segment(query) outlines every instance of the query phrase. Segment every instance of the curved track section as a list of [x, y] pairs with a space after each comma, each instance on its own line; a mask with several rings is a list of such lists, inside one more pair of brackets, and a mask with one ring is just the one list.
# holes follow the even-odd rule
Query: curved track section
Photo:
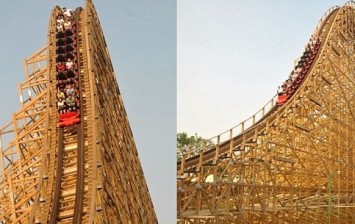
[[301, 84], [295, 91], [287, 103], [281, 106], [275, 106], [275, 97], [258, 113], [239, 125], [211, 139], [215, 145], [196, 150], [200, 154], [187, 153], [177, 165], [178, 223], [237, 223], [275, 223], [351, 223], [355, 221], [354, 181], [355, 119], [354, 112], [355, 78], [354, 74], [355, 12], [354, 2], [349, 2], [343, 6], [330, 9], [322, 19], [313, 35], [320, 37], [321, 45]]

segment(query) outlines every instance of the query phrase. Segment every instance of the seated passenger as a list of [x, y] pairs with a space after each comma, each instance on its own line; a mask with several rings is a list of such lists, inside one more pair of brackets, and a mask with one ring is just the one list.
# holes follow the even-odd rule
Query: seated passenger
[[75, 71], [71, 70], [68, 70], [66, 75], [68, 76], [66, 77], [71, 79], [74, 78], [76, 79], [76, 75]]
[[58, 46], [56, 50], [57, 55], [58, 54], [62, 54], [65, 53], [66, 49], [62, 46]]
[[65, 40], [65, 44], [70, 44], [74, 42], [74, 39], [71, 37], [66, 37]]
[[285, 94], [283, 92], [283, 90], [279, 85], [278, 88], [277, 92], [278, 96]]
[[63, 98], [62, 100], [58, 100], [57, 104], [58, 108], [58, 112], [61, 114], [68, 112], [66, 110], [65, 100]]
[[282, 87], [283, 88], [287, 88], [288, 84], [287, 80], [283, 82]]
[[300, 74], [302, 70], [302, 69], [303, 68], [299, 67], [294, 71], [298, 74]]
[[[67, 77], [67, 85], [70, 84], [68, 85], [73, 85], [74, 84], [74, 80], [71, 78]], [[74, 86], [73, 87], [74, 89]]]
[[318, 37], [314, 37], [313, 34], [310, 39], [310, 43], [315, 46], [318, 42], [319, 38]]
[[65, 95], [64, 92], [60, 91], [57, 92], [57, 97], [58, 101], [61, 101], [65, 99]]
[[305, 59], [307, 59], [309, 53], [308, 50], [306, 50], [302, 53], [304, 54], [301, 56], [301, 61], [303, 61], [304, 63]]
[[64, 80], [59, 80], [57, 84], [57, 89], [60, 91], [64, 91], [66, 85], [66, 81]]
[[60, 63], [57, 64], [57, 71], [60, 72], [65, 71], [66, 67], [65, 64], [60, 62]]
[[73, 85], [71, 86], [75, 89], [78, 89], [77, 83], [78, 85], [78, 80], [76, 76], [72, 77], [67, 77], [67, 83]]
[[73, 30], [65, 30], [65, 32], [67, 36], [71, 36], [73, 34]]
[[321, 39], [318, 37], [316, 37], [316, 46], [319, 46], [321, 42]]
[[62, 8], [63, 14], [65, 17], [72, 17], [73, 13], [73, 10], [72, 9], [68, 9], [65, 7]]
[[67, 96], [74, 96], [75, 94], [75, 89], [72, 85], [68, 84], [66, 87], [65, 91]]
[[66, 19], [66, 20], [63, 25], [65, 30], [71, 30], [72, 29], [72, 25], [70, 21], [68, 20], [70, 19]]
[[310, 46], [308, 47], [307, 45], [307, 49], [306, 47], [304, 54], [306, 57], [307, 58], [311, 53], [311, 47]]
[[75, 58], [74, 52], [68, 52], [64, 55], [67, 61], [69, 59], [72, 60]]
[[74, 51], [73, 50], [75, 49], [75, 45], [73, 44], [68, 44], [65, 46], [66, 52]]
[[286, 83], [288, 88], [292, 85], [292, 79], [288, 78], [290, 79], [287, 79]]
[[302, 59], [298, 62], [298, 68], [304, 67], [303, 66], [306, 60], [304, 58], [300, 58]]
[[61, 24], [62, 26], [64, 23], [64, 17], [62, 15], [58, 15], [60, 16], [57, 16], [57, 23]]
[[65, 54], [57, 54], [56, 62], [58, 63], [63, 62], [63, 64], [66, 60]]
[[282, 92], [285, 93], [286, 93], [287, 89], [287, 85], [285, 84], [283, 84], [282, 87]]
[[64, 38], [60, 38], [58, 39], [57, 40], [56, 45], [59, 46], [65, 45], [66, 43]]
[[69, 96], [68, 98], [67, 96], [66, 102], [68, 106], [69, 111], [75, 111], [76, 109], [76, 101], [74, 97], [73, 96]]
[[63, 25], [59, 23], [58, 22], [56, 26], [57, 32], [63, 32]]
[[72, 62], [70, 58], [68, 58], [66, 63], [66, 67], [69, 71], [69, 69], [73, 69], [74, 67], [74, 65], [73, 60]]
[[64, 72], [58, 72], [56, 75], [57, 80], [65, 80], [66, 78], [66, 76]]
[[292, 80], [293, 81], [297, 78], [298, 74], [297, 72], [293, 72], [293, 70], [290, 76], [290, 77]]

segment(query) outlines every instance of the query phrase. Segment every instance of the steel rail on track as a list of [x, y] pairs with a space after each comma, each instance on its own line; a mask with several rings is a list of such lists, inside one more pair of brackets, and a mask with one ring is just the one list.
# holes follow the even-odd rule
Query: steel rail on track
[[[202, 160], [204, 163], [209, 161], [213, 159], [216, 155], [217, 146], [219, 151], [217, 156], [225, 155], [230, 149], [230, 144], [236, 145], [240, 145], [243, 141], [244, 137], [247, 139], [251, 138], [255, 133], [256, 128], [260, 128], [260, 129], [264, 128], [266, 124], [264, 121], [268, 118], [271, 120], [275, 119], [276, 115], [274, 112], [281, 113], [285, 110], [286, 104], [292, 100], [300, 89], [299, 87], [288, 101], [282, 106], [278, 106], [276, 105], [272, 108], [261, 118], [257, 122], [247, 129], [236, 136], [225, 141], [220, 144], [216, 145], [211, 149], [207, 151], [201, 151], [198, 155], [188, 158], [184, 161], [183, 168], [185, 170], [189, 168], [193, 168], [199, 165], [201, 155], [202, 153]], [[317, 31], [321, 32], [324, 27], [338, 9], [339, 8], [335, 8], [331, 11], [326, 13], [327, 15], [321, 22], [317, 27]], [[182, 161], [177, 162], [177, 171], [181, 170]], [[308, 75], [312, 69], [313, 65], [316, 60], [314, 60], [310, 68], [307, 73]], [[307, 76], [307, 74], [302, 81], [301, 86], [304, 82]], [[323, 40], [321, 45], [325, 44]], [[321, 53], [318, 51], [318, 55]], [[328, 29], [327, 33], [330, 31]], [[319, 51], [320, 51], [321, 47], [320, 46]]]
[[79, 108], [80, 114], [80, 122], [77, 126], [78, 145], [77, 146], [77, 175], [75, 199], [74, 214], [73, 219], [73, 223], [81, 223], [83, 208], [83, 202], [84, 196], [83, 198], [84, 188], [84, 171], [85, 167], [84, 154], [84, 136], [83, 113], [82, 106], [83, 104], [81, 86], [81, 79], [80, 58], [78, 45], [79, 41], [79, 16], [82, 9], [81, 7], [76, 9], [74, 15], [75, 15], [76, 33], [76, 40], [77, 46], [76, 50], [77, 58], [77, 62], [79, 90], [79, 99], [80, 104]]

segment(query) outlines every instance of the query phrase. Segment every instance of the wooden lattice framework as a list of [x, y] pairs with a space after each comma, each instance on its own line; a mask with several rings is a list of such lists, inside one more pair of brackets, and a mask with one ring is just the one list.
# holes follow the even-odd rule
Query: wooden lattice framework
[[303, 82], [289, 101], [282, 106], [275, 106], [275, 97], [253, 116], [235, 127], [211, 139], [215, 146], [205, 146], [200, 149], [190, 149], [177, 165], [177, 195], [178, 223], [327, 223], [355, 223], [355, 84], [355, 3], [351, 0], [342, 7], [331, 8], [321, 20], [313, 35], [321, 37], [322, 43], [320, 49]]
[[95, 8], [91, 0], [87, 0], [84, 8], [77, 8], [75, 12], [77, 35], [76, 49], [78, 57], [78, 70], [80, 74], [81, 123], [75, 128], [58, 128], [58, 115], [56, 105], [56, 17], [62, 10], [58, 7], [53, 8], [49, 23], [47, 46], [25, 60], [25, 82], [19, 86], [21, 109], [13, 115], [13, 120], [0, 130], [0, 223], [139, 223], [158, 223], [138, 156], [135, 143], [113, 69], [105, 40]]

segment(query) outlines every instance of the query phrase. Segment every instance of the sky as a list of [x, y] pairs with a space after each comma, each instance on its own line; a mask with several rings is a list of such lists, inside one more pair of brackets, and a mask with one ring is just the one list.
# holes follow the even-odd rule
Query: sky
[[[95, 5], [103, 30], [126, 110], [130, 122], [145, 176], [159, 222], [163, 224], [176, 223], [176, 178], [175, 173], [176, 155], [175, 151], [176, 139], [176, 0], [137, 1], [111, 0], [102, 1], [94, 0]], [[18, 0], [16, 1], [0, 1], [0, 8], [3, 9], [0, 15], [1, 27], [0, 32], [2, 44], [0, 50], [0, 64], [1, 68], [0, 81], [0, 126], [2, 127], [10, 121], [12, 114], [19, 109], [18, 85], [24, 80], [23, 60], [46, 45], [48, 24], [51, 11], [56, 5], [74, 9], [85, 6], [85, 0], [62, 0], [44, 1], [36, 0], [30, 1]]]
[[300, 0], [296, 1], [274, 0], [267, 1], [245, 0], [225, 0], [221, 1], [213, 0], [177, 0], [177, 132], [186, 132], [190, 135], [197, 134], [205, 138], [210, 138], [223, 132], [240, 123], [251, 116], [265, 105], [276, 94], [277, 88], [289, 75], [293, 67], [293, 61], [301, 56], [304, 48], [320, 20], [327, 10], [335, 5], [342, 6], [348, 1], [340, 0]]

